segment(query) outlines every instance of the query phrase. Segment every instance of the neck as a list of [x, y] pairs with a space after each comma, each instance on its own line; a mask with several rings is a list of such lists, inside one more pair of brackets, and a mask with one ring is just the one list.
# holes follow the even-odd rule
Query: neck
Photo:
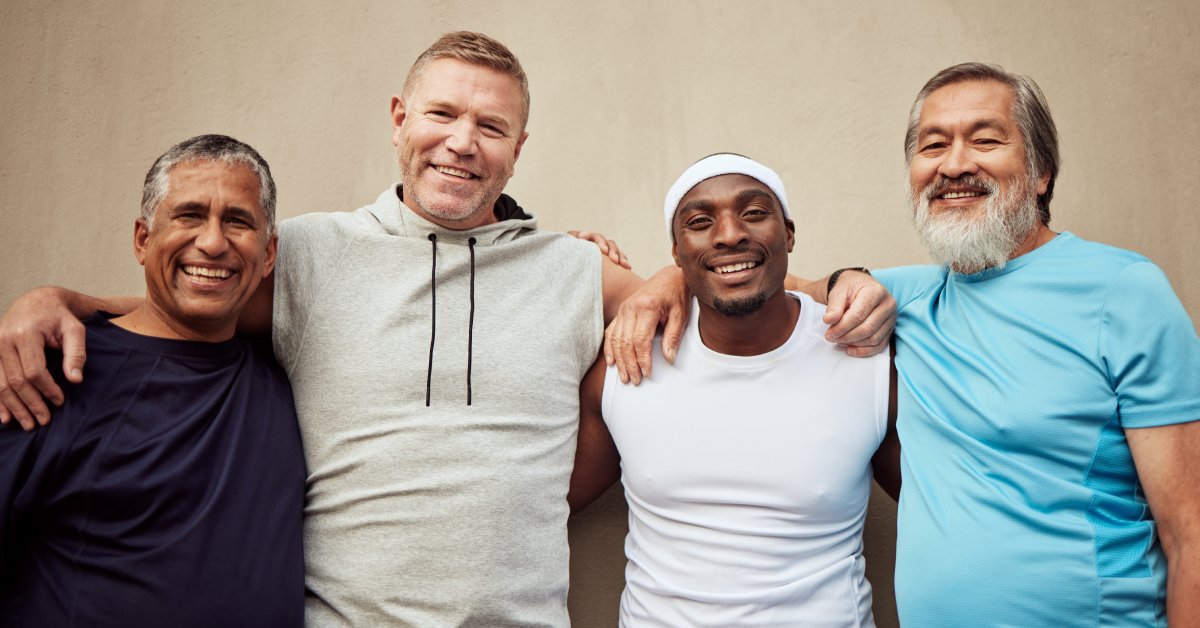
[[225, 324], [210, 326], [197, 326], [177, 320], [167, 315], [148, 298], [143, 304], [126, 315], [112, 319], [112, 323], [128, 331], [146, 336], [168, 339], [184, 340], [213, 343], [227, 341], [234, 336], [236, 329], [236, 320]]
[[764, 354], [783, 345], [793, 333], [800, 311], [799, 301], [787, 295], [782, 288], [776, 291], [758, 311], [743, 316], [731, 316], [722, 314], [706, 304], [700, 304], [698, 317], [700, 337], [705, 346], [718, 353], [736, 356], [751, 356]]
[[1050, 241], [1059, 234], [1053, 231], [1045, 224], [1039, 221], [1036, 228], [1028, 234], [1025, 238], [1014, 250], [1009, 257], [1009, 261], [1026, 254], [1042, 246]]

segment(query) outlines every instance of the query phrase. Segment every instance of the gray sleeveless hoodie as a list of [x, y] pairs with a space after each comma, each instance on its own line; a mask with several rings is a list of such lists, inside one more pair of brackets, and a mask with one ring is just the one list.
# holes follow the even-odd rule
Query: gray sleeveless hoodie
[[456, 232], [426, 221], [401, 204], [397, 186], [354, 213], [307, 214], [283, 222], [275, 282], [273, 340], [277, 356], [292, 380], [309, 470], [305, 531], [309, 625], [503, 626], [508, 625], [565, 626], [568, 566], [566, 493], [575, 450], [579, 381], [598, 354], [603, 324], [600, 257], [592, 244], [536, 230], [536, 221], [505, 195], [497, 204], [498, 223]]

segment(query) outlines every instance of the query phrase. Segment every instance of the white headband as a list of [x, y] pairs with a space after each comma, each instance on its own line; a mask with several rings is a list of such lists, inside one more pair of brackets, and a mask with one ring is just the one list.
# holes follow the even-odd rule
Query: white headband
[[668, 236], [672, 237], [672, 222], [680, 201], [692, 188], [707, 179], [726, 174], [742, 174], [753, 178], [765, 184], [775, 195], [781, 206], [784, 218], [791, 219], [784, 187], [780, 178], [773, 170], [751, 159], [731, 153], [719, 153], [702, 159], [691, 166], [677, 179], [668, 192], [664, 204], [664, 216]]

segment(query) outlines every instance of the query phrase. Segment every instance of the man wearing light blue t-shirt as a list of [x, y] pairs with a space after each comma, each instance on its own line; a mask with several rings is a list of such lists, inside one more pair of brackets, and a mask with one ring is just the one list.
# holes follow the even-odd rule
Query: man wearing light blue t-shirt
[[922, 241], [941, 266], [896, 268], [876, 273], [897, 300], [896, 361], [902, 383], [898, 399], [904, 487], [899, 505], [896, 590], [901, 622], [911, 626], [1042, 626], [1081, 625], [1178, 626], [1200, 623], [1200, 492], [1195, 481], [1200, 477], [1200, 339], [1163, 273], [1144, 256], [1049, 230], [1049, 204], [1059, 163], [1055, 128], [1042, 94], [1033, 81], [983, 64], [964, 64], [939, 72], [922, 90], [914, 106], [906, 143], [913, 220]]
[[[1031, 79], [972, 62], [945, 69], [924, 85], [913, 107], [906, 142], [911, 207], [918, 235], [939, 265], [888, 269], [876, 275], [896, 298], [896, 365], [899, 372], [897, 427], [903, 449], [895, 584], [900, 621], [904, 626], [1173, 626], [1200, 626], [1200, 338], [1161, 270], [1141, 255], [1049, 230], [1049, 204], [1059, 166], [1056, 129], [1041, 91]], [[879, 288], [864, 272], [837, 272], [827, 283], [832, 312], [846, 295]], [[658, 278], [642, 290], [641, 303], [683, 305]], [[679, 330], [664, 330], [664, 354], [672, 356]], [[643, 363], [631, 353], [618, 358], [631, 370]]]

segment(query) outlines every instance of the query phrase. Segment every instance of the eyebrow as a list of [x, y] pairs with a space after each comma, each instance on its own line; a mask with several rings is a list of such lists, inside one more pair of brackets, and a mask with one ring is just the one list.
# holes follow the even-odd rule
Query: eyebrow
[[[260, 222], [254, 212], [238, 206], [232, 206], [225, 209], [225, 214], [232, 215], [257, 225]], [[183, 211], [203, 211], [207, 213], [210, 209], [209, 204], [196, 201], [186, 201], [170, 208], [170, 211], [176, 213]]]
[[[989, 117], [974, 121], [967, 129], [967, 134], [972, 134], [984, 129], [989, 129], [1004, 132], [1007, 138], [1006, 126], [999, 118]], [[917, 138], [923, 138], [929, 135], [952, 135], [947, 130], [940, 126], [936, 125], [932, 125], [921, 129]]]
[[[774, 204], [781, 208], [774, 195], [764, 190], [751, 188], [738, 192], [735, 196], [735, 203], [740, 206], [748, 205], [755, 200], [762, 199], [767, 201], [777, 201]], [[679, 215], [689, 211], [713, 211], [716, 207], [714, 203], [706, 199], [697, 199], [688, 202], [679, 207], [676, 213]]]

